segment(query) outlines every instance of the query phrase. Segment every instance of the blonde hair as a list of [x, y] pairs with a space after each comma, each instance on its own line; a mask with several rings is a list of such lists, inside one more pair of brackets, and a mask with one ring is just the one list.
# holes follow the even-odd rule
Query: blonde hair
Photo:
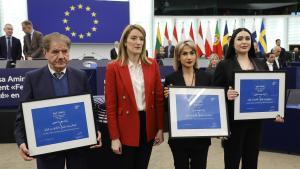
[[[186, 41], [179, 42], [176, 46], [174, 50], [174, 58], [173, 67], [175, 71], [176, 71], [182, 68], [182, 66], [180, 60], [179, 60], [182, 53], [184, 47], [187, 46], [191, 48], [195, 53], [195, 55], [197, 55], [196, 52], [196, 47], [194, 42], [190, 40], [186, 40]], [[198, 66], [197, 59], [194, 65], [194, 68], [197, 69], [198, 69]]]
[[210, 56], [210, 58], [208, 68], [212, 68], [212, 61], [214, 60], [218, 60], [219, 61], [220, 60], [217, 54], [216, 53], [212, 53]]
[[146, 55], [146, 33], [143, 27], [139, 25], [135, 24], [131, 25], [129, 25], [125, 28], [123, 32], [120, 40], [118, 52], [118, 56], [115, 60], [121, 63], [121, 65], [127, 65], [128, 63], [128, 57], [129, 57], [127, 52], [127, 48], [125, 45], [127, 41], [127, 39], [132, 30], [137, 30], [142, 33], [142, 34], [144, 38], [144, 43], [142, 48], [142, 52], [140, 56], [141, 61], [146, 64], [151, 64], [151, 63], [148, 59]]

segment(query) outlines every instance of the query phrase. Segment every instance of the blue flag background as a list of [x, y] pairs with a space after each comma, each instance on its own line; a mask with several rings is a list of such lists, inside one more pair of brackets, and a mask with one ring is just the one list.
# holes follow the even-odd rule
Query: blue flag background
[[90, 0], [28, 0], [28, 18], [33, 22], [34, 28], [40, 31], [44, 34], [55, 32], [59, 32], [70, 37], [73, 43], [112, 43], [117, 40], [119, 40], [123, 30], [129, 23], [129, 1], [112, 1]]

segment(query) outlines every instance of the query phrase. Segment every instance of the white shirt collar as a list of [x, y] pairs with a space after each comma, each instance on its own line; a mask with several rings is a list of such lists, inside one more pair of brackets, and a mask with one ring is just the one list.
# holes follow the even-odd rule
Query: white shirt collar
[[[51, 68], [49, 64], [48, 63], [48, 68], [52, 76], [54, 77], [54, 75], [53, 74], [57, 72]], [[63, 72], [64, 76], [66, 72], [66, 68], [65, 68], [60, 72]]]
[[135, 66], [141, 65], [141, 60], [139, 60], [138, 64], [135, 65], [134, 63], [129, 60], [128, 61], [128, 67], [131, 68]]

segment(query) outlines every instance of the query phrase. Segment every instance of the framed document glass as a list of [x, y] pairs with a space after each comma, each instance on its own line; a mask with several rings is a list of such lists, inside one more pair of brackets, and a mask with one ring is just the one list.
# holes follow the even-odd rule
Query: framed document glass
[[83, 94], [85, 95], [80, 95], [57, 98], [34, 101], [24, 102], [22, 104], [27, 140], [30, 156], [32, 156], [74, 148], [91, 145], [97, 143], [93, 112], [90, 94]]
[[170, 137], [174, 138], [193, 137], [205, 137], [224, 136], [228, 136], [228, 131], [227, 110], [225, 100], [225, 92], [223, 88], [201, 88], [173, 87], [169, 87], [169, 96], [170, 130]]
[[235, 90], [240, 94], [236, 98], [234, 102], [234, 120], [262, 119], [275, 118], [279, 115], [284, 118], [285, 102], [285, 88], [286, 72], [235, 72]]

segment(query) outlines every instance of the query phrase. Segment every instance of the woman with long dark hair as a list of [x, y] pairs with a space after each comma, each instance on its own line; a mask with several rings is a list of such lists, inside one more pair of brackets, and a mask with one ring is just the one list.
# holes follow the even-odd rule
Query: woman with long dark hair
[[227, 104], [229, 117], [230, 135], [229, 137], [222, 140], [222, 144], [224, 149], [224, 153], [225, 169], [239, 169], [239, 163], [242, 158], [242, 169], [257, 169], [257, 166], [261, 133], [261, 120], [241, 120], [243, 121], [234, 120], [233, 113], [234, 115], [234, 99], [240, 94], [233, 89], [234, 79], [234, 71], [264, 71], [265, 69], [262, 62], [255, 59], [255, 52], [253, 44], [253, 40], [251, 38], [251, 34], [249, 30], [245, 28], [237, 28], [233, 33], [231, 40], [230, 39], [228, 50], [224, 60], [219, 63], [216, 69], [213, 82], [215, 86], [220, 86], [225, 87], [227, 94]]

